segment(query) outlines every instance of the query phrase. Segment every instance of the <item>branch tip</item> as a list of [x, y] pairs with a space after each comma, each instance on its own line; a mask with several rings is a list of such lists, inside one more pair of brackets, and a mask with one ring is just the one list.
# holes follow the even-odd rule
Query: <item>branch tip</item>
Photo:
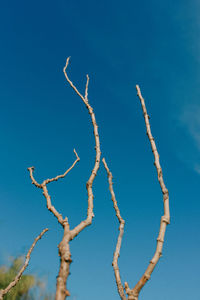
[[85, 99], [88, 103], [88, 92], [89, 80], [89, 76], [87, 73], [86, 77], [87, 79], [85, 89]]
[[69, 61], [71, 57], [69, 56], [66, 60], [65, 67], [64, 65], [63, 72], [65, 73], [69, 63]]
[[30, 171], [30, 170], [34, 171], [35, 169], [35, 167], [33, 165], [32, 167], [28, 167], [27, 170]]
[[77, 153], [74, 147], [73, 151], [75, 154], [78, 162], [79, 160], [80, 162], [80, 158]]

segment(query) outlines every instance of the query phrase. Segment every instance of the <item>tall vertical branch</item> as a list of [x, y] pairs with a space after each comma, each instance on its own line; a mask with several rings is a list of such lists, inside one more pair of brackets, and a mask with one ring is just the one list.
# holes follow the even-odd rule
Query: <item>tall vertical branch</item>
[[137, 94], [141, 104], [143, 112], [147, 133], [151, 146], [153, 154], [155, 159], [154, 164], [156, 168], [159, 182], [163, 196], [164, 208], [164, 214], [161, 218], [159, 234], [157, 240], [157, 244], [156, 248], [155, 253], [148, 266], [146, 270], [141, 278], [132, 290], [129, 288], [128, 283], [125, 283], [125, 288], [128, 295], [128, 299], [138, 299], [139, 294], [141, 290], [145, 284], [150, 278], [152, 273], [162, 254], [162, 250], [163, 246], [165, 233], [167, 225], [170, 223], [169, 200], [169, 194], [167, 189], [164, 183], [162, 170], [160, 164], [159, 156], [155, 142], [155, 141], [152, 135], [149, 120], [149, 116], [146, 109], [145, 102], [140, 90], [139, 85], [136, 85]]
[[111, 194], [111, 198], [113, 202], [113, 206], [115, 210], [120, 226], [119, 227], [119, 233], [115, 251], [114, 253], [112, 265], [114, 270], [115, 278], [117, 286], [118, 292], [122, 300], [126, 300], [126, 298], [121, 280], [120, 273], [118, 265], [118, 259], [120, 255], [120, 252], [122, 240], [124, 232], [124, 228], [125, 222], [120, 213], [113, 188], [113, 184], [112, 180], [113, 178], [112, 173], [111, 173], [105, 160], [105, 158], [103, 158], [102, 161], [107, 172], [108, 179], [109, 185], [109, 189]]
[[93, 182], [96, 176], [97, 172], [99, 168], [101, 151], [100, 150], [100, 144], [98, 131], [98, 127], [96, 121], [95, 115], [91, 106], [88, 100], [88, 94], [89, 78], [88, 74], [85, 88], [85, 95], [83, 96], [78, 90], [69, 78], [67, 73], [67, 69], [69, 62], [69, 58], [67, 58], [66, 64], [63, 70], [65, 77], [67, 81], [76, 93], [81, 99], [84, 103], [90, 115], [94, 129], [95, 145], [96, 156], [94, 166], [91, 173], [86, 185], [88, 196], [88, 204], [87, 215], [86, 219], [80, 222], [74, 229], [70, 229], [70, 226], [67, 217], [63, 218], [62, 214], [58, 212], [51, 202], [51, 198], [48, 192], [47, 188], [47, 184], [57, 180], [66, 176], [68, 172], [72, 170], [72, 169], [80, 159], [76, 151], [74, 150], [75, 156], [76, 154], [76, 159], [72, 165], [64, 174], [56, 176], [55, 178], [45, 180], [40, 184], [36, 181], [33, 175], [34, 167], [28, 168], [32, 182], [35, 186], [43, 190], [43, 194], [46, 199], [47, 207], [51, 213], [55, 216], [62, 227], [63, 227], [64, 231], [62, 240], [58, 246], [60, 259], [60, 264], [59, 273], [57, 277], [56, 300], [63, 300], [70, 295], [69, 291], [66, 286], [68, 277], [70, 273], [70, 265], [72, 261], [70, 249], [69, 244], [83, 229], [91, 224], [94, 216], [93, 209]]
[[35, 246], [39, 239], [41, 239], [44, 234], [49, 230], [47, 228], [43, 230], [34, 241], [29, 250], [26, 256], [25, 262], [23, 266], [22, 266], [20, 270], [13, 280], [13, 281], [9, 283], [9, 284], [5, 289], [1, 289], [0, 292], [0, 300], [3, 300], [3, 297], [18, 283], [23, 273], [26, 269], [29, 263], [31, 256], [31, 254]]
[[85, 96], [83, 96], [69, 78], [67, 73], [67, 69], [69, 62], [69, 58], [68, 56], [66, 63], [66, 64], [63, 70], [65, 77], [68, 82], [73, 89], [81, 99], [84, 103], [90, 115], [94, 130], [95, 144], [95, 148], [96, 154], [95, 163], [90, 176], [86, 184], [87, 191], [88, 195], [88, 205], [87, 218], [78, 225], [73, 229], [71, 231], [72, 239], [76, 236], [86, 227], [92, 223], [92, 218], [94, 217], [93, 208], [93, 197], [94, 199], [92, 187], [94, 179], [95, 179], [98, 169], [99, 169], [101, 152], [100, 149], [100, 143], [98, 131], [98, 127], [93, 109], [89, 103], [88, 98], [88, 96], [89, 76], [87, 74], [87, 80], [85, 90]]
[[151, 260], [149, 265], [141, 279], [139, 281], [134, 288], [139, 294], [139, 292], [147, 281], [149, 280], [154, 269], [159, 260], [162, 255], [162, 251], [164, 240], [167, 225], [170, 223], [169, 199], [169, 194], [164, 182], [162, 169], [160, 165], [159, 155], [157, 149], [154, 138], [153, 137], [151, 131], [149, 120], [149, 116], [146, 109], [144, 98], [143, 98], [140, 90], [139, 85], [136, 85], [137, 94], [141, 103], [142, 108], [146, 127], [147, 131], [147, 135], [149, 139], [154, 157], [155, 159], [154, 164], [156, 168], [159, 182], [163, 196], [164, 210], [164, 215], [161, 217], [159, 234], [157, 240], [157, 245], [155, 253], [152, 259]]
[[[152, 273], [162, 254], [162, 250], [164, 241], [165, 233], [167, 225], [170, 223], [169, 200], [169, 194], [164, 182], [162, 170], [160, 165], [159, 156], [155, 142], [153, 137], [151, 131], [149, 120], [149, 116], [146, 109], [144, 98], [142, 97], [140, 89], [138, 85], [136, 85], [137, 94], [141, 103], [142, 108], [144, 116], [145, 123], [147, 131], [147, 135], [149, 139], [155, 160], [154, 164], [156, 168], [159, 182], [163, 196], [164, 208], [164, 215], [161, 217], [159, 234], [157, 240], [157, 244], [156, 248], [155, 253], [142, 277], [137, 283], [133, 289], [130, 288], [127, 282], [125, 282], [125, 290], [129, 300], [138, 300], [139, 294], [141, 290], [144, 286], [146, 282], [150, 279]], [[119, 269], [118, 264], [118, 260], [122, 239], [124, 228], [124, 221], [121, 217], [119, 209], [116, 202], [115, 195], [113, 189], [112, 178], [112, 174], [109, 169], [104, 158], [103, 162], [108, 175], [109, 187], [111, 194], [112, 199], [114, 206], [120, 225], [120, 232], [119, 234], [115, 252], [114, 251], [113, 265], [115, 276], [117, 286], [119, 294], [122, 300], [125, 300], [126, 298], [121, 281]]]

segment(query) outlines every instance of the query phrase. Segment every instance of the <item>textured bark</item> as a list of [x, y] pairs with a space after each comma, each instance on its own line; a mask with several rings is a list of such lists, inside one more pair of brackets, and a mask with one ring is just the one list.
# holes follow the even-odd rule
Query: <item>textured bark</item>
[[66, 80], [81, 99], [84, 103], [90, 115], [92, 122], [94, 131], [95, 143], [95, 148], [96, 154], [94, 166], [92, 170], [91, 174], [86, 184], [87, 191], [88, 195], [88, 204], [87, 215], [86, 219], [80, 222], [75, 228], [71, 229], [67, 217], [63, 218], [62, 214], [58, 212], [51, 202], [51, 198], [48, 192], [47, 188], [47, 184], [57, 180], [66, 176], [68, 172], [72, 170], [72, 169], [80, 159], [76, 151], [74, 150], [75, 156], [76, 154], [76, 159], [72, 165], [64, 174], [56, 176], [55, 178], [45, 180], [40, 184], [36, 181], [33, 175], [34, 167], [28, 168], [32, 182], [35, 186], [43, 190], [43, 194], [46, 199], [47, 207], [50, 212], [55, 216], [60, 224], [63, 228], [64, 232], [62, 240], [58, 246], [60, 259], [60, 264], [59, 273], [57, 277], [56, 300], [64, 300], [68, 296], [70, 296], [70, 293], [66, 286], [68, 277], [70, 273], [70, 265], [72, 261], [71, 256], [69, 244], [83, 229], [91, 224], [94, 216], [93, 209], [93, 182], [96, 176], [97, 172], [99, 168], [101, 152], [100, 149], [100, 143], [99, 139], [98, 128], [93, 110], [88, 101], [88, 94], [89, 78], [88, 74], [85, 88], [85, 95], [83, 96], [78, 90], [69, 78], [66, 71], [69, 63], [69, 57], [63, 70]]
[[131, 294], [127, 296], [129, 297], [126, 299], [131, 300], [138, 300], [138, 296], [133, 296], [135, 295]]
[[30, 256], [35, 246], [39, 239], [41, 239], [44, 234], [49, 230], [46, 227], [34, 241], [29, 250], [26, 256], [25, 262], [24, 264], [14, 279], [5, 289], [1, 289], [0, 292], [0, 300], [2, 300], [5, 295], [18, 283], [23, 273], [27, 267], [29, 263], [31, 256]]
[[60, 268], [59, 273], [57, 277], [57, 281], [56, 298], [58, 300], [62, 300], [66, 298], [66, 296], [70, 296], [70, 294], [66, 286], [67, 279], [70, 273], [70, 265], [72, 261], [71, 259], [71, 255], [70, 251], [69, 242], [71, 238], [70, 229], [69, 230], [69, 225], [67, 222], [64, 227], [64, 231], [63, 238], [58, 247], [59, 251], [60, 261]]

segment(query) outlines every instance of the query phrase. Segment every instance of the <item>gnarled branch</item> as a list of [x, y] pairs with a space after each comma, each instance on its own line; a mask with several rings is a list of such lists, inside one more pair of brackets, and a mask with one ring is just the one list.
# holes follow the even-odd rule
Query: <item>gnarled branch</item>
[[9, 283], [9, 284], [5, 289], [1, 289], [0, 292], [0, 300], [2, 300], [5, 295], [18, 283], [23, 273], [27, 267], [29, 263], [31, 257], [30, 255], [39, 239], [41, 239], [44, 234], [49, 230], [46, 227], [34, 241], [29, 250], [26, 256], [25, 262], [16, 276], [13, 281]]

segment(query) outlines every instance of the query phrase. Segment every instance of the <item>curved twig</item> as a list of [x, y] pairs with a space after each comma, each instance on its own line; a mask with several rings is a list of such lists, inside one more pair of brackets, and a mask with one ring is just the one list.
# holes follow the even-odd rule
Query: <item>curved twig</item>
[[56, 177], [49, 179], [44, 180], [40, 185], [35, 179], [33, 175], [34, 167], [29, 167], [28, 170], [30, 174], [30, 178], [31, 178], [33, 184], [37, 187], [42, 189], [43, 190], [43, 194], [46, 199], [47, 203], [47, 207], [49, 211], [51, 211], [61, 225], [64, 226], [64, 222], [66, 219], [63, 220], [62, 214], [60, 214], [52, 204], [51, 202], [51, 198], [48, 192], [46, 185], [51, 182], [56, 181], [61, 178], [64, 178], [72, 169], [80, 159], [75, 149], [74, 148], [74, 152], [76, 156], [76, 159], [69, 169], [66, 170], [64, 174], [56, 176]]

